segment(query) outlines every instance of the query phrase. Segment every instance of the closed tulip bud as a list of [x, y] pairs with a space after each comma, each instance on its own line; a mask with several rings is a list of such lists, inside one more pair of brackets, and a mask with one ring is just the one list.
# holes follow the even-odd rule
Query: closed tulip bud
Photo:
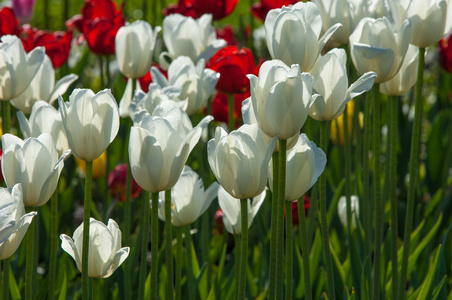
[[286, 140], [299, 133], [306, 120], [313, 99], [311, 94], [312, 88], [312, 81], [311, 76], [307, 73], [301, 73], [299, 65], [294, 65], [290, 68], [279, 60], [265, 61], [261, 67], [259, 73], [259, 77], [252, 75], [248, 75], [251, 86], [251, 101], [259, 126], [264, 133], [271, 137], [277, 136], [281, 140]]
[[[121, 242], [122, 236], [118, 225], [114, 220], [109, 219], [107, 226], [96, 220], [90, 217], [89, 231], [88, 276], [95, 278], [106, 278], [112, 275], [113, 273], [124, 261], [129, 256], [130, 247], [121, 247]], [[72, 238], [64, 234], [59, 235], [62, 242], [61, 247], [66, 252], [74, 259], [79, 270], [81, 273], [82, 267], [82, 256], [83, 234], [83, 223], [75, 230]]]
[[69, 145], [74, 155], [80, 159], [90, 162], [93, 161], [103, 153], [116, 136], [119, 130], [119, 113], [116, 101], [109, 90], [103, 90], [96, 94], [92, 91], [88, 89], [75, 89], [69, 97], [69, 102], [65, 102], [59, 96], [59, 108], [68, 139]]
[[[347, 209], [346, 196], [341, 196], [339, 199], [337, 209], [338, 215], [340, 220], [344, 227], [347, 227]], [[356, 220], [358, 216], [359, 218], [359, 199], [356, 195], [352, 195], [350, 200], [351, 200], [352, 225], [353, 228], [356, 228]]]
[[0, 100], [8, 101], [22, 94], [28, 86], [38, 71], [44, 59], [44, 48], [38, 47], [27, 54], [25, 52], [21, 40], [15, 36], [7, 35], [2, 37], [1, 36], [0, 51]]
[[22, 197], [22, 191], [21, 184], [17, 184], [9, 188], [0, 188], [0, 260], [9, 258], [18, 248], [33, 218], [38, 213], [32, 212], [25, 214], [25, 210]]
[[[204, 189], [203, 182], [199, 175], [189, 167], [185, 166], [175, 186], [171, 190], [171, 221], [173, 225], [178, 227], [191, 224], [197, 220], [208, 208], [212, 202], [216, 198], [218, 191], [219, 185], [216, 181], [206, 189]], [[165, 192], [161, 192], [159, 202], [159, 218], [166, 222], [164, 209], [165, 201]]]
[[1, 140], [3, 149], [2, 166], [3, 177], [7, 186], [11, 187], [18, 183], [22, 184], [23, 199], [25, 206], [29, 206], [34, 207], [44, 205], [50, 198], [56, 189], [59, 177], [64, 165], [64, 159], [70, 154], [70, 150], [66, 151], [60, 158], [57, 152], [53, 139], [50, 134], [44, 133], [36, 138], [28, 138], [24, 140], [10, 134], [3, 135]]
[[319, 57], [311, 72], [313, 79], [313, 90], [319, 94], [314, 95], [314, 102], [309, 111], [309, 114], [313, 119], [321, 121], [332, 120], [338, 118], [343, 112], [347, 103], [353, 98], [363, 93], [368, 91], [372, 88], [376, 75], [374, 72], [368, 72], [363, 75], [348, 88], [348, 79], [346, 65], [346, 55], [345, 50], [335, 48], [323, 56]]
[[153, 31], [149, 23], [142, 21], [136, 21], [131, 24], [121, 27], [118, 31], [115, 38], [116, 56], [121, 73], [130, 78], [136, 78], [143, 77], [149, 70], [152, 62], [153, 52], [157, 35], [161, 29], [158, 25]]
[[[220, 187], [218, 191], [218, 198], [219, 204], [223, 213], [223, 223], [225, 228], [229, 233], [234, 234], [241, 234], [242, 230], [241, 223], [241, 208], [240, 199], [235, 198], [228, 193], [223, 187]], [[248, 229], [252, 224], [253, 220], [266, 197], [266, 190], [264, 189], [262, 193], [256, 196], [252, 199], [247, 199], [248, 205]]]
[[329, 28], [320, 39], [320, 35], [322, 28], [322, 20], [316, 4], [308, 2], [307, 3], [299, 2], [295, 5], [272, 10], [268, 13], [264, 23], [265, 27], [265, 32], [268, 49], [272, 58], [282, 60], [286, 65], [299, 64], [302, 72], [307, 72], [311, 69], [324, 46], [333, 33], [342, 25], [336, 24]]
[[235, 198], [241, 199], [254, 197], [263, 192], [267, 182], [267, 167], [276, 144], [276, 138], [273, 138], [268, 145], [262, 131], [255, 124], [249, 125], [244, 125], [227, 135], [225, 130], [220, 127], [216, 127], [215, 138], [209, 141], [207, 147], [209, 164], [215, 176], [222, 187]]
[[411, 28], [409, 20], [405, 20], [400, 28], [394, 33], [394, 25], [385, 17], [377, 19], [367, 18], [362, 19], [353, 32], [350, 37], [350, 52], [354, 66], [360, 74], [372, 71], [376, 73], [375, 83], [385, 82], [395, 76], [398, 71], [407, 51], [411, 35]]
[[[312, 187], [324, 170], [327, 161], [325, 153], [312, 142], [307, 137], [305, 134], [300, 134], [297, 144], [294, 147], [287, 151], [286, 170], [285, 201], [293, 201], [301, 197]], [[269, 184], [270, 188], [273, 189], [273, 166], [271, 161], [268, 168]]]

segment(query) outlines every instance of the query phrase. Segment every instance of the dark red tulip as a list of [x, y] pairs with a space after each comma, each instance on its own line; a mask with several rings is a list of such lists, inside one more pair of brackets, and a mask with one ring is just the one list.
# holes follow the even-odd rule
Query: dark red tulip
[[227, 16], [231, 14], [238, 2], [238, 0], [179, 0], [177, 4], [173, 4], [164, 9], [163, 12], [164, 15], [168, 15], [173, 13], [177, 13], [195, 18], [199, 18], [204, 14], [212, 14], [213, 20], [220, 20]]
[[[228, 95], [223, 93], [217, 92], [214, 97], [212, 103], [212, 108], [211, 113], [215, 121], [227, 123], [228, 125], [229, 115]], [[242, 117], [241, 116], [241, 111], [242, 101], [251, 96], [249, 91], [244, 93], [238, 94], [234, 94], [234, 116], [235, 124], [237, 125], [241, 124]]]
[[215, 214], [214, 219], [214, 226], [213, 230], [214, 234], [223, 234], [224, 230], [224, 225], [223, 220], [224, 212], [219, 207]]
[[439, 57], [439, 61], [442, 68], [447, 72], [452, 73], [452, 33], [451, 33], [440, 41], [439, 44], [438, 51]]
[[[143, 92], [147, 93], [149, 88], [149, 84], [152, 83], [152, 77], [150, 71], [148, 71], [143, 77], [139, 78], [138, 79], [140, 86], [143, 91]], [[155, 63], [152, 63], [151, 66], [157, 67], [160, 72], [166, 77], [167, 77], [167, 71], [162, 68], [161, 67], [161, 66]]]
[[258, 19], [262, 21], [264, 21], [268, 12], [272, 9], [281, 8], [283, 7], [281, 6], [287, 6], [292, 5], [300, 1], [298, 0], [261, 0], [261, 1], [262, 2], [256, 3], [251, 7], [251, 11], [254, 16]]
[[3, 7], [0, 11], [0, 37], [4, 35], [17, 35], [19, 34], [18, 21], [13, 10], [11, 8], [7, 7]]
[[247, 48], [243, 48], [240, 50], [234, 46], [227, 46], [227, 47], [220, 49], [212, 58], [210, 63], [205, 66], [219, 73], [220, 73], [220, 78], [216, 86], [217, 90], [223, 93], [243, 93], [249, 90], [250, 86], [249, 79], [245, 76], [248, 74], [256, 74], [256, 65], [251, 50]]
[[81, 15], [76, 15], [67, 22], [67, 27], [74, 26], [83, 34], [83, 37], [87, 42], [90, 49], [93, 53], [102, 55], [115, 54], [115, 37], [118, 30], [126, 23], [122, 13], [122, 6], [118, 10], [114, 1], [108, 0], [86, 0]]
[[1, 169], [2, 159], [3, 151], [4, 150], [0, 149], [0, 183], [3, 183], [4, 181], [3, 175]]
[[[296, 201], [292, 201], [292, 223], [295, 224], [299, 224], [298, 205], [298, 200], [294, 200]], [[304, 195], [303, 194], [304, 205], [305, 217], [306, 215], [307, 217], [310, 206], [310, 199], [308, 196]]]
[[194, 8], [194, 4], [195, 0], [179, 0], [178, 3], [171, 4], [167, 7], [163, 9], [163, 13], [166, 17], [168, 15], [177, 13], [185, 16], [194, 18], [198, 18], [198, 16]]
[[239, 41], [235, 36], [234, 31], [232, 26], [228, 24], [221, 28], [217, 28], [215, 29], [216, 35], [218, 39], [222, 39], [226, 41], [227, 43], [227, 45], [233, 46], [237, 46], [239, 45]]
[[[113, 198], [114, 197], [118, 197], [119, 201], [124, 202], [125, 200], [126, 186], [127, 168], [127, 164], [120, 164], [115, 167], [108, 175], [108, 187]], [[136, 198], [140, 193], [142, 189], [136, 182], [132, 176], [132, 186], [131, 199]]]

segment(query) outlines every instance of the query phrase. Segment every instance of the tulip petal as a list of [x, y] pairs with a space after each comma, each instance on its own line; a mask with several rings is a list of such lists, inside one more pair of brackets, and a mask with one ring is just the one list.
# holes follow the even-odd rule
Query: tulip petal
[[57, 81], [53, 90], [49, 97], [48, 102], [48, 103], [52, 104], [56, 99], [57, 101], [58, 95], [64, 94], [73, 82], [75, 82], [78, 78], [78, 76], [74, 74], [69, 74]]
[[0, 244], [0, 260], [6, 259], [13, 255], [18, 248], [25, 235], [30, 224], [33, 218], [38, 212], [31, 212], [22, 216], [16, 224], [17, 231], [11, 234], [7, 240]]

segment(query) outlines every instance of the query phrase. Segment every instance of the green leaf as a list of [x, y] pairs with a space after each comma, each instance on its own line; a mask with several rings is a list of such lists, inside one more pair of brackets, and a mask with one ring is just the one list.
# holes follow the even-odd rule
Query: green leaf
[[416, 298], [419, 300], [428, 300], [432, 299], [431, 295], [429, 292], [431, 288], [435, 273], [437, 269], [440, 254], [441, 246], [440, 244], [434, 258], [430, 258], [430, 267], [427, 276], [422, 285], [422, 287], [418, 297]]
[[64, 272], [62, 285], [61, 288], [60, 293], [58, 299], [59, 300], [64, 300], [66, 299], [67, 289], [67, 276], [66, 272]]
[[10, 268], [9, 271], [9, 286], [11, 298], [12, 299], [14, 300], [21, 299], [20, 291], [16, 283], [16, 281], [14, 275], [12, 271], [12, 268]]

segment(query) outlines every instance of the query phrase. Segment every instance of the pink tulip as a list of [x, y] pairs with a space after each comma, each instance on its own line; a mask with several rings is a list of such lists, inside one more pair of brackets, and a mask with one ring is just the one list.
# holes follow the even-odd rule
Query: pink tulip
[[34, 8], [36, 0], [12, 0], [12, 7], [20, 24], [28, 24], [32, 20]]

